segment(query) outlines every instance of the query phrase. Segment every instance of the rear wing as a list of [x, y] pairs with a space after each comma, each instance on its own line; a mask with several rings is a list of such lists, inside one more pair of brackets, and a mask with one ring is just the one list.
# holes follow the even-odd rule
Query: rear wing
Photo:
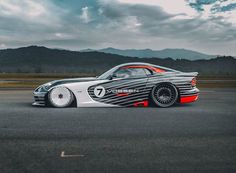
[[188, 72], [183, 74], [186, 74], [184, 75], [191, 76], [195, 76], [195, 78], [198, 74], [198, 72]]
[[195, 77], [200, 73], [196, 72], [182, 72], [175, 74], [178, 76], [191, 77]]

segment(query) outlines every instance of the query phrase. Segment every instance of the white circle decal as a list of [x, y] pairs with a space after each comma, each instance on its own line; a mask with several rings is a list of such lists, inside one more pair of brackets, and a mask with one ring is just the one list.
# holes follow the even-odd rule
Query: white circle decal
[[104, 87], [102, 86], [97, 86], [96, 88], [95, 86], [94, 92], [95, 96], [100, 98], [104, 96], [106, 92]]

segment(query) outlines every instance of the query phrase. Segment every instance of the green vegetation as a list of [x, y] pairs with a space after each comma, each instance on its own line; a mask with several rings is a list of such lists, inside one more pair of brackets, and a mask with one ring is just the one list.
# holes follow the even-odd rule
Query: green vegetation
[[166, 58], [164, 59], [156, 57], [152, 58], [147, 58], [127, 57], [118, 55], [99, 52], [80, 52], [54, 49], [50, 49], [43, 47], [32, 46], [28, 47], [16, 49], [12, 49], [0, 50], [0, 72], [4, 73], [44, 73], [57, 74], [78, 73], [95, 74], [99, 74], [119, 64], [130, 62], [145, 62], [163, 66], [186, 72], [192, 72], [196, 71], [204, 75], [236, 75], [236, 58], [228, 56], [217, 57], [212, 59], [206, 60], [198, 60], [192, 61], [184, 59], [179, 59], [175, 60], [171, 58]]

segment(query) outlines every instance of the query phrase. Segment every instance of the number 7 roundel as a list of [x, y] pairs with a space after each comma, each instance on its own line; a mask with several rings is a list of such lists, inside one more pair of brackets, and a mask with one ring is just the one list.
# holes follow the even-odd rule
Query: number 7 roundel
[[94, 92], [95, 96], [100, 98], [104, 96], [106, 92], [105, 88], [102, 86], [97, 86], [96, 88], [95, 86]]

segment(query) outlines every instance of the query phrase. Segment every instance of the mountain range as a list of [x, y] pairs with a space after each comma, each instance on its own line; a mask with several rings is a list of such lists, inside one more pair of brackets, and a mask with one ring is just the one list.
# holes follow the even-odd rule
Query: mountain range
[[90, 52], [83, 52], [66, 50], [56, 49], [52, 49], [44, 47], [34, 46], [30, 46], [28, 47], [23, 47], [15, 49], [8, 49], [0, 50], [0, 72], [9, 73], [67, 73], [80, 73], [93, 74], [97, 75], [109, 69], [114, 66], [122, 63], [133, 62], [146, 62], [167, 67], [182, 71], [189, 72], [197, 71], [202, 75], [236, 75], [236, 59], [230, 56], [216, 57], [212, 59], [206, 60], [194, 60], [192, 61], [184, 59], [160, 58], [143, 58], [123, 56], [115, 54], [89, 51]]
[[95, 51], [107, 53], [115, 54], [119, 55], [132, 57], [147, 58], [165, 58], [182, 59], [193, 60], [206, 59], [210, 59], [215, 57], [218, 55], [210, 55], [202, 53], [195, 51], [184, 49], [165, 49], [161, 50], [143, 49], [124, 49], [126, 50], [111, 48], [113, 47], [108, 47], [110, 48], [106, 48], [97, 50], [89, 49], [81, 50], [81, 52], [91, 52]]

